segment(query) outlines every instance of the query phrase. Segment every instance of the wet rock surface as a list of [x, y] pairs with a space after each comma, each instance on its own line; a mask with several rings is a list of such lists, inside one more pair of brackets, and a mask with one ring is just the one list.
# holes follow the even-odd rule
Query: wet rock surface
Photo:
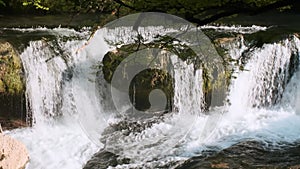
[[118, 165], [119, 164], [128, 164], [130, 160], [130, 159], [123, 158], [119, 158], [119, 156], [113, 153], [103, 150], [101, 150], [92, 157], [87, 163], [84, 167], [84, 169], [105, 169], [111, 166], [112, 167], [114, 167]]
[[[179, 163], [174, 163], [162, 166], [159, 168], [172, 168], [176, 167], [176, 169], [210, 169], [214, 168], [221, 169], [230, 169], [235, 168], [246, 169], [257, 168], [268, 169], [283, 168], [298, 169], [300, 166], [300, 143], [289, 144], [283, 143], [281, 145], [273, 146], [266, 143], [250, 140], [252, 141], [244, 141], [236, 144], [219, 152], [215, 151], [208, 151], [202, 152], [202, 155], [195, 157], [193, 157], [181, 164]], [[83, 169], [102, 169], [110, 167], [114, 167], [118, 165], [127, 164], [130, 162], [130, 159], [125, 158], [121, 158], [117, 155], [113, 153], [109, 152], [105, 150], [101, 150], [93, 156], [87, 163]]]
[[286, 144], [279, 146], [273, 147], [261, 142], [255, 141], [245, 141], [232, 146], [219, 152], [215, 153], [208, 154], [192, 158], [188, 160], [176, 169], [183, 169], [190, 168], [188, 169], [211, 168], [295, 168], [300, 167], [300, 143], [290, 144]]

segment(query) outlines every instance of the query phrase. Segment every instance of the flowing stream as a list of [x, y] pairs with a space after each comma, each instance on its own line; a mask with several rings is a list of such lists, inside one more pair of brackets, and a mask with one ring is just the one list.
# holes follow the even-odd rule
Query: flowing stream
[[[195, 71], [193, 66], [183, 62], [174, 72], [175, 86], [174, 103], [178, 112], [173, 115], [167, 115], [163, 121], [158, 122], [138, 133], [125, 135], [121, 132], [103, 133], [108, 126], [117, 121], [115, 117], [109, 101], [105, 99], [107, 93], [101, 88], [106, 88], [103, 77], [98, 72], [97, 67], [102, 60], [106, 52], [113, 49], [103, 38], [105, 31], [97, 31], [91, 40], [87, 41], [90, 32], [85, 30], [79, 32], [69, 29], [58, 28], [54, 29], [38, 28], [40, 29], [14, 29], [14, 31], [32, 32], [37, 31], [46, 31], [57, 38], [31, 41], [22, 53], [21, 57], [26, 75], [26, 97], [28, 101], [27, 109], [33, 114], [34, 127], [12, 130], [8, 134], [21, 141], [28, 147], [30, 159], [27, 169], [52, 169], [56, 168], [71, 169], [82, 168], [92, 155], [103, 148], [124, 158], [130, 158], [130, 164], [120, 164], [115, 168], [123, 168], [148, 167], [153, 168], [167, 166], [172, 163], [180, 163], [208, 149], [223, 149], [246, 139], [253, 139], [268, 142], [275, 145], [283, 142], [292, 143], [300, 139], [300, 108], [298, 104], [300, 96], [300, 85], [299, 81], [300, 73], [297, 69], [300, 52], [300, 41], [295, 35], [271, 44], [265, 44], [261, 47], [248, 49], [242, 38], [238, 45], [231, 45], [228, 52], [232, 58], [238, 59], [242, 57], [243, 51], [247, 51], [244, 57], [247, 59], [243, 72], [236, 67], [227, 96], [229, 102], [221, 107], [216, 107], [210, 114], [201, 113], [202, 83], [201, 70]], [[254, 26], [250, 27], [205, 27], [201, 29], [213, 29], [229, 32], [251, 33], [267, 30], [265, 27]], [[102, 134], [106, 137], [106, 144], [99, 141]], [[209, 123], [214, 123], [214, 127], [207, 127]], [[152, 33], [160, 29], [152, 28]], [[71, 36], [77, 38], [66, 39]]]

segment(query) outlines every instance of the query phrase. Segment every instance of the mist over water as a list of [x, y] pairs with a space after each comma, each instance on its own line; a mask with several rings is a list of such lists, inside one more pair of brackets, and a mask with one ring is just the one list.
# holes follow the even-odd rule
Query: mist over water
[[[208, 149], [223, 149], [244, 140], [251, 139], [268, 142], [272, 144], [292, 143], [298, 140], [300, 136], [300, 123], [298, 102], [300, 97], [299, 74], [298, 70], [290, 76], [290, 64], [294, 57], [299, 57], [300, 40], [294, 36], [273, 44], [265, 44], [260, 48], [254, 48], [247, 53], [248, 59], [243, 71], [236, 69], [227, 97], [229, 102], [223, 106], [213, 108], [210, 113], [205, 113], [201, 110], [203, 94], [202, 87], [202, 70], [195, 71], [193, 65], [181, 61], [174, 73], [175, 85], [174, 102], [177, 112], [172, 114], [167, 114], [162, 121], [158, 122], [138, 133], [125, 135], [121, 132], [103, 133], [108, 126], [122, 120], [117, 118], [115, 111], [106, 97], [109, 86], [104, 82], [103, 75], [99, 74], [96, 68], [102, 60], [106, 52], [113, 49], [104, 39], [105, 30], [97, 31], [90, 41], [82, 40], [87, 38], [88, 32], [75, 32], [80, 40], [63, 40], [63, 36], [68, 36], [72, 31], [64, 29], [46, 29], [43, 31], [55, 33], [57, 39], [48, 41], [32, 41], [20, 56], [22, 60], [26, 75], [26, 96], [29, 103], [26, 108], [33, 113], [34, 124], [32, 128], [18, 129], [8, 132], [12, 136], [22, 141], [28, 148], [30, 155], [30, 162], [26, 168], [31, 169], [47, 168], [45, 169], [60, 168], [69, 169], [82, 168], [92, 155], [102, 148], [117, 154], [122, 157], [132, 159], [129, 164], [120, 165], [116, 168], [147, 166], [153, 168], [176, 161], [181, 162]], [[243, 45], [232, 45], [229, 52], [232, 58], [239, 59], [247, 46]], [[143, 31], [153, 33], [161, 31], [160, 27], [152, 27]], [[250, 33], [266, 28], [252, 25]], [[242, 27], [234, 27], [234, 31], [248, 31]], [[106, 139], [106, 145], [99, 140], [104, 135]], [[178, 58], [172, 56], [172, 63], [176, 62]], [[23, 29], [20, 31], [35, 31], [34, 29], [30, 30]], [[54, 40], [58, 46], [52, 46]], [[110, 38], [122, 38], [127, 39], [123, 36]], [[225, 29], [230, 32], [230, 27]]]

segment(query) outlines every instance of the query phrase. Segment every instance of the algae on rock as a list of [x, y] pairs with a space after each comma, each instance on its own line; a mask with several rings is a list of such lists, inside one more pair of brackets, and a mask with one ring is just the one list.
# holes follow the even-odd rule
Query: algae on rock
[[[23, 76], [22, 64], [20, 58], [18, 54], [10, 43], [4, 41], [0, 41], [0, 123], [2, 123], [3, 128], [14, 128], [24, 126], [27, 118], [25, 99], [25, 86]], [[15, 127], [14, 124], [19, 124]], [[18, 121], [18, 123], [14, 122]]]
[[[202, 44], [201, 49], [191, 48], [178, 40], [168, 36], [162, 36], [151, 42], [147, 43], [135, 42], [137, 43], [123, 45], [115, 50], [107, 52], [103, 58], [102, 67], [104, 78], [108, 83], [111, 83], [112, 78], [119, 64], [131, 54], [142, 50], [146, 52], [142, 54], [146, 55], [147, 51], [151, 49], [160, 49], [175, 55], [183, 61], [185, 61], [189, 64], [194, 64], [194, 70], [202, 69], [204, 98], [205, 106], [200, 108], [206, 111], [212, 104], [210, 103], [214, 102], [213, 106], [215, 106], [223, 103], [222, 99], [225, 97], [223, 88], [228, 85], [227, 82], [230, 74], [224, 68], [224, 64], [217, 60], [217, 65], [215, 57], [219, 56], [217, 52], [208, 51], [208, 49], [214, 47], [209, 44], [203, 46]], [[174, 78], [163, 71], [159, 71], [159, 69], [152, 69], [150, 70], [141, 72], [139, 76], [135, 77], [130, 89], [129, 94], [131, 99], [135, 94], [136, 105], [140, 110], [147, 109], [149, 105], [148, 102], [148, 95], [151, 90], [159, 88], [166, 94], [168, 102], [168, 110], [172, 110], [174, 91]], [[161, 65], [165, 69], [171, 65], [168, 57], [160, 57], [163, 58], [154, 64]], [[126, 63], [127, 68], [123, 70], [123, 79], [118, 80], [121, 84], [130, 70], [130, 64], [139, 65], [143, 65], [146, 63], [134, 63]], [[145, 56], [144, 59], [138, 62], [146, 62], [152, 64], [152, 60]], [[158, 54], [149, 52], [148, 54], [153, 56], [154, 58], [158, 58]], [[212, 99], [217, 93], [220, 98], [218, 101]], [[203, 56], [198, 56], [195, 50], [203, 53]], [[223, 67], [217, 67], [222, 63]], [[135, 85], [135, 91], [131, 88]], [[121, 88], [125, 86], [119, 85]], [[133, 98], [130, 102], [134, 102]], [[157, 85], [150, 85], [155, 84]]]

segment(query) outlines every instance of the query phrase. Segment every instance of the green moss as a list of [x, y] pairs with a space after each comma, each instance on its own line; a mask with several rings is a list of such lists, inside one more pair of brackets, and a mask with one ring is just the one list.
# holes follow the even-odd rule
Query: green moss
[[172, 108], [173, 99], [174, 93], [174, 88], [173, 84], [174, 80], [170, 74], [169, 74], [165, 71], [157, 69], [146, 69], [135, 76], [130, 85], [130, 87], [129, 94], [131, 102], [135, 102], [136, 107], [135, 108], [143, 111], [149, 109], [151, 105], [148, 98], [150, 94], [150, 92], [154, 90], [155, 89], [159, 89], [164, 92], [165, 96], [167, 97], [167, 101], [166, 110], [171, 110]]
[[[168, 51], [175, 54], [184, 61], [188, 60], [192, 62], [196, 63], [197, 54], [190, 48], [186, 45], [183, 45], [179, 43], [174, 43], [175, 41], [179, 41], [169, 36], [160, 36], [162, 37], [157, 37], [158, 39], [150, 43], [139, 43], [124, 45], [114, 51], [111, 51], [105, 54], [102, 64], [102, 68], [104, 75], [105, 80], [110, 83], [112, 79], [111, 79], [113, 74], [120, 63], [128, 56], [133, 53], [147, 48], [148, 49], [152, 48], [161, 49]], [[144, 62], [145, 63], [138, 63], [134, 62], [134, 64], [139, 64], [143, 65], [143, 64], [151, 62], [151, 57], [148, 61], [146, 56]]]
[[11, 45], [7, 42], [0, 42], [0, 89], [1, 93], [3, 93], [7, 95], [17, 95], [22, 93], [24, 89], [24, 83], [21, 76], [22, 70], [21, 62], [19, 57], [18, 55]]
[[[109, 83], [111, 83], [112, 77], [120, 63], [128, 56], [133, 53], [142, 50], [145, 56], [145, 60], [139, 60], [140, 63], [130, 61], [124, 66], [126, 67], [123, 71], [123, 78], [118, 79], [118, 86], [119, 90], [122, 90], [122, 81], [126, 79], [128, 73], [130, 73], [130, 68], [132, 64], [136, 67], [138, 65], [145, 66], [152, 61], [147, 59], [147, 55], [154, 55], [150, 52], [148, 54], [146, 49], [152, 49], [150, 48], [162, 49], [177, 55], [181, 60], [185, 61], [189, 64], [193, 62], [195, 69], [202, 69], [202, 77], [203, 79], [202, 88], [207, 106], [206, 111], [210, 105], [210, 101], [213, 93], [217, 92], [221, 93], [224, 92], [224, 87], [227, 88], [230, 82], [232, 72], [229, 68], [227, 71], [228, 59], [224, 51], [219, 47], [220, 51], [224, 52], [222, 56], [223, 61], [221, 60], [223, 67], [218, 67], [219, 64], [213, 63], [206, 63], [205, 60], [212, 55], [211, 53], [206, 53], [207, 58], [202, 58], [203, 60], [189, 47], [181, 43], [173, 43], [178, 40], [168, 36], [162, 36], [149, 43], [139, 43], [124, 45], [117, 49], [109, 52], [105, 55], [101, 66], [105, 80]], [[158, 70], [148, 70], [136, 76], [131, 85], [129, 94], [132, 102], [133, 93], [140, 93], [134, 97], [140, 104], [140, 111], [149, 106], [148, 97], [150, 91], [159, 88], [166, 94], [169, 106], [172, 107], [174, 92], [173, 79], [167, 74]], [[135, 91], [131, 88], [135, 85]], [[169, 61], [167, 60], [167, 66]], [[162, 63], [156, 63], [160, 65]], [[155, 74], [160, 76], [154, 76]], [[153, 56], [149, 58], [156, 57]]]
[[4, 93], [6, 91], [5, 86], [5, 85], [1, 79], [0, 82], [0, 93]]
[[[104, 75], [104, 79], [109, 83], [111, 83], [112, 77], [120, 63], [127, 57], [131, 54], [135, 52], [143, 50], [143, 53], [138, 53], [144, 55], [145, 55], [145, 59], [131, 60], [124, 64], [125, 68], [122, 72], [123, 76], [120, 80], [119, 78], [117, 83], [122, 84], [123, 80], [126, 80], [127, 76], [131, 71], [131, 65], [135, 65], [133, 67], [135, 70], [139, 65], [143, 68], [150, 63], [154, 62], [160, 65], [165, 65], [166, 70], [169, 60], [167, 59], [163, 61], [159, 59], [156, 62], [152, 59], [157, 57], [153, 51], [148, 49], [154, 48], [157, 49], [162, 49], [176, 54], [183, 60], [192, 60], [196, 56], [194, 52], [189, 48], [183, 45], [179, 46], [173, 45], [173, 38], [165, 36], [166, 37], [160, 37], [160, 39], [147, 44], [143, 43], [138, 43], [134, 44], [124, 45], [114, 51], [108, 52], [104, 57], [101, 67]], [[138, 110], [146, 110], [151, 107], [148, 98], [151, 91], [155, 89], [159, 89], [162, 90], [167, 98], [167, 102], [166, 109], [171, 111], [173, 102], [174, 90], [174, 85], [172, 76], [165, 71], [158, 69], [146, 69], [135, 76], [130, 84], [129, 95], [132, 103], [133, 101], [135, 106]], [[122, 85], [118, 85], [119, 90], [123, 90]]]

